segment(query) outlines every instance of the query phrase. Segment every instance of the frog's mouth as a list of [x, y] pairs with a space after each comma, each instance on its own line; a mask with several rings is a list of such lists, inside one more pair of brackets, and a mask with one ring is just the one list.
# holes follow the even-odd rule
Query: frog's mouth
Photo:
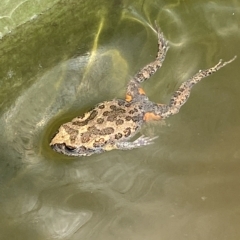
[[69, 146], [64, 143], [58, 143], [50, 145], [53, 150], [59, 153], [61, 153], [70, 156], [89, 156], [93, 154], [94, 152], [91, 150], [87, 149], [83, 146], [79, 147], [75, 147]]

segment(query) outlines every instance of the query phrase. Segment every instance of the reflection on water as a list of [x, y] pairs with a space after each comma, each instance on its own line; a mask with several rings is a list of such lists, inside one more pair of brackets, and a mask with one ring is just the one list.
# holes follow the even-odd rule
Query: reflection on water
[[[85, 30], [91, 39], [91, 49], [87, 48], [87, 38], [79, 42], [76, 53], [81, 49], [81, 53], [60, 61], [52, 67], [50, 63], [29, 80], [32, 84], [21, 84], [23, 91], [14, 91], [9, 95], [14, 97], [8, 108], [1, 114], [0, 123], [0, 177], [0, 217], [4, 220], [0, 227], [0, 239], [172, 239], [236, 239], [240, 238], [239, 223], [239, 167], [240, 153], [239, 148], [240, 132], [239, 125], [240, 115], [238, 110], [240, 85], [237, 75], [238, 60], [224, 68], [195, 87], [189, 100], [179, 114], [167, 120], [165, 125], [157, 123], [146, 126], [142, 131], [148, 135], [154, 134], [160, 136], [154, 145], [131, 151], [114, 151], [85, 158], [72, 158], [53, 152], [48, 145], [52, 136], [61, 123], [65, 122], [82, 113], [101, 101], [124, 96], [127, 80], [142, 66], [154, 59], [156, 51], [156, 33], [152, 30], [153, 22], [157, 20], [170, 44], [170, 49], [163, 67], [151, 80], [144, 84], [147, 93], [153, 101], [167, 102], [177, 86], [200, 69], [211, 67], [221, 58], [227, 60], [235, 55], [239, 55], [238, 38], [238, 28], [240, 4], [233, 1], [223, 3], [219, 1], [186, 3], [182, 2], [165, 3], [159, 0], [114, 5], [114, 10], [118, 9], [119, 15], [106, 14], [109, 6], [105, 5], [106, 11], [100, 11], [94, 32]], [[20, 79], [19, 70], [7, 68], [4, 80], [12, 78]], [[112, 21], [117, 21], [112, 27], [106, 28]], [[85, 6], [84, 10], [91, 11], [91, 6]]]

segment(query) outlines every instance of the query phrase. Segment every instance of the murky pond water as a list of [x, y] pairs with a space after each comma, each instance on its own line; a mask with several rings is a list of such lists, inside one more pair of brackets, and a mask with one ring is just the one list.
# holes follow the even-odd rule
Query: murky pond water
[[[236, 1], [167, 1], [158, 0], [144, 1], [97, 1], [85, 2], [71, 0], [68, 5], [63, 6], [64, 0], [42, 15], [27, 23], [0, 40], [0, 108], [0, 204], [0, 239], [149, 239], [154, 240], [191, 239], [239, 239], [240, 179], [240, 110], [240, 82], [238, 76], [238, 69], [240, 53], [239, 41], [240, 3]], [[71, 158], [54, 152], [49, 148], [49, 141], [59, 125], [81, 114], [99, 102], [116, 98], [124, 98], [126, 84], [131, 76], [140, 68], [154, 59], [157, 49], [157, 37], [153, 29], [155, 18], [169, 41], [170, 48], [162, 69], [143, 85], [150, 99], [157, 102], [167, 103], [176, 88], [200, 69], [212, 67], [222, 58], [226, 61], [238, 54], [238, 59], [210, 77], [206, 78], [193, 89], [190, 99], [178, 114], [162, 123], [149, 124], [141, 130], [147, 136], [159, 135], [154, 144], [140, 149], [129, 151], [113, 151], [88, 157]]]

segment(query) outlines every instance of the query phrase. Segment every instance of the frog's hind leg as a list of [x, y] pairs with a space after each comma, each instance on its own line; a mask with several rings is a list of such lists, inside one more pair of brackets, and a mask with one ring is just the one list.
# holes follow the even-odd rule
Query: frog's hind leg
[[130, 101], [134, 98], [139, 95], [145, 95], [144, 91], [140, 86], [141, 83], [148, 79], [161, 67], [164, 60], [167, 52], [169, 48], [168, 43], [165, 39], [162, 32], [161, 33], [160, 29], [155, 22], [158, 38], [158, 50], [157, 55], [155, 61], [152, 62], [147, 65], [140, 70], [138, 72], [130, 81], [127, 87], [126, 100], [126, 101]]
[[180, 108], [185, 104], [188, 99], [190, 95], [190, 92], [193, 86], [199, 82], [204, 78], [214, 73], [226, 65], [230, 63], [235, 60], [236, 56], [230, 60], [226, 62], [222, 62], [222, 60], [221, 60], [213, 67], [206, 70], [201, 70], [191, 78], [185, 82], [181, 84], [181, 85], [178, 90], [174, 93], [170, 100], [170, 102], [168, 105], [162, 104], [156, 104], [152, 107], [152, 111], [151, 111], [145, 114], [151, 114], [156, 117], [159, 116], [160, 119], [164, 119], [179, 112]]

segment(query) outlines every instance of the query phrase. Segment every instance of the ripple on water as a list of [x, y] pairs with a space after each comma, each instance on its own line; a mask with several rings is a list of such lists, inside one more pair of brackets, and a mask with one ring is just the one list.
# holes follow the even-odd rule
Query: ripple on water
[[72, 211], [69, 209], [65, 209], [57, 207], [43, 206], [38, 212], [34, 214], [32, 221], [33, 226], [35, 225], [38, 231], [47, 238], [62, 239], [71, 237], [79, 229], [91, 219], [92, 214], [90, 211], [82, 210], [78, 211], [74, 210]]

